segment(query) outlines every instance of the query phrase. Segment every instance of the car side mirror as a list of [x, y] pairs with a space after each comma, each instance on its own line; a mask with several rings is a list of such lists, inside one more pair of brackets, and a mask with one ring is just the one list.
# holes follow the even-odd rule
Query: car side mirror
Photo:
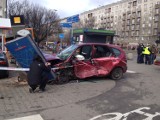
[[85, 60], [84, 56], [82, 55], [76, 55], [75, 58], [80, 61]]

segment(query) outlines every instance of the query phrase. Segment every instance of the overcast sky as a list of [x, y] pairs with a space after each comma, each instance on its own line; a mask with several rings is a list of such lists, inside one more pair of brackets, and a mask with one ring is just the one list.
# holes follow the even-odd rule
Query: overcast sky
[[85, 11], [90, 10], [96, 8], [100, 6], [106, 5], [111, 3], [119, 1], [120, 0], [31, 0], [29, 1], [34, 2], [34, 3], [39, 4], [50, 9], [54, 9], [58, 11], [56, 11], [60, 17], [61, 18], [67, 17], [81, 13]]

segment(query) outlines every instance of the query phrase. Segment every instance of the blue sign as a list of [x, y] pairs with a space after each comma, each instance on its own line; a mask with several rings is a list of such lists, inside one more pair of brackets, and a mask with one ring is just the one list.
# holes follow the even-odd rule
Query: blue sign
[[67, 18], [67, 22], [73, 22], [71, 23], [78, 22], [79, 22], [79, 14], [77, 15], [75, 15]]
[[64, 34], [62, 33], [60, 33], [59, 36], [60, 39], [63, 39], [64, 38]]
[[39, 54], [40, 53], [37, 53], [36, 49], [37, 49], [34, 44], [33, 44], [31, 39], [28, 37], [22, 37], [24, 38], [19, 38], [15, 40], [7, 42], [6, 45], [7, 48], [14, 57], [21, 67], [25, 68], [29, 68], [32, 61], [34, 57], [35, 56]]
[[72, 28], [72, 23], [60, 23], [60, 25], [61, 27]]

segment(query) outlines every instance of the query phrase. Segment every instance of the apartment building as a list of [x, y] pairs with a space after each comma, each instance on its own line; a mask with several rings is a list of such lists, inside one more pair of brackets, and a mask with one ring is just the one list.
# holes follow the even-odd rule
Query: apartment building
[[160, 39], [160, 0], [122, 0], [108, 5], [107, 5], [91, 10], [84, 12], [80, 14], [80, 19], [82, 23], [90, 22], [92, 21], [89, 20], [94, 19], [94, 24], [93, 28], [100, 29], [104, 29], [115, 30], [116, 32], [116, 36], [114, 40], [116, 42], [143, 42], [152, 43]]
[[5, 18], [6, 16], [6, 1], [8, 0], [0, 0], [0, 18]]

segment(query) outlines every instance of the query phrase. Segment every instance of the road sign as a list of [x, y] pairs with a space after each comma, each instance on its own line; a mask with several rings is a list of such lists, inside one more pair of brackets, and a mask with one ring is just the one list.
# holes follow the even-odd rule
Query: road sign
[[63, 39], [64, 38], [64, 34], [62, 33], [60, 33], [59, 36], [60, 39]]
[[61, 27], [72, 28], [72, 23], [60, 23], [60, 25]]
[[10, 19], [4, 18], [0, 18], [0, 29], [11, 28], [11, 24]]
[[79, 22], [79, 14], [77, 15], [75, 15], [67, 18], [67, 22], [72, 22], [70, 23]]

